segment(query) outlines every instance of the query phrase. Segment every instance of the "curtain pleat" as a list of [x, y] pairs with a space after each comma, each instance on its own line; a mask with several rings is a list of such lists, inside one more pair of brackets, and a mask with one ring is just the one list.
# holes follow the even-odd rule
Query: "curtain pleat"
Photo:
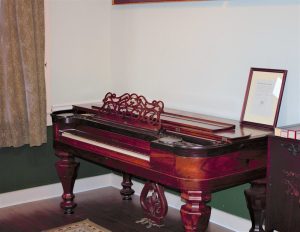
[[46, 97], [44, 67], [44, 1], [42, 0], [0, 0], [0, 147], [5, 147], [12, 146], [16, 147], [25, 144], [29, 144], [32, 146], [37, 146], [46, 142]]

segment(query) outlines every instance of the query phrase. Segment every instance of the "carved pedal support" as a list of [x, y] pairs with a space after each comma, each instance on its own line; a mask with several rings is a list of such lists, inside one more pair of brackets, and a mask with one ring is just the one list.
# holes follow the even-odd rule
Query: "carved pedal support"
[[186, 191], [181, 194], [181, 198], [186, 201], [186, 204], [182, 206], [180, 211], [182, 220], [183, 224], [184, 222], [185, 232], [197, 232], [199, 227], [199, 231], [206, 231], [208, 225], [211, 212], [211, 207], [210, 207], [205, 204], [211, 200], [211, 194], [209, 193], [204, 193], [200, 191]]
[[141, 193], [140, 199], [141, 205], [146, 214], [146, 216], [149, 220], [148, 219], [148, 223], [150, 226], [154, 225], [158, 226], [159, 225], [163, 225], [163, 220], [167, 213], [168, 209], [167, 201], [165, 196], [163, 187], [157, 184], [158, 183], [147, 182], [144, 187]]
[[148, 218], [142, 218], [142, 219], [135, 222], [138, 224], [146, 225], [147, 230], [148, 229], [152, 227], [153, 225], [153, 227], [157, 227], [160, 228], [164, 226], [164, 224], [156, 224], [155, 222]]
[[281, 182], [286, 186], [286, 188], [285, 192], [288, 197], [295, 198], [298, 202], [300, 207], [300, 174], [293, 171], [283, 169], [282, 172], [283, 178]]
[[135, 191], [130, 187], [133, 185], [131, 180], [131, 176], [128, 174], [127, 173], [123, 173], [123, 179], [122, 184], [123, 188], [120, 192], [120, 193], [123, 197], [123, 200], [131, 200], [132, 198], [131, 196], [133, 195]]
[[58, 151], [56, 151], [56, 155], [60, 158], [60, 160], [56, 162], [55, 166], [63, 187], [63, 193], [62, 197], [63, 201], [61, 202], [60, 207], [65, 210], [64, 211], [65, 214], [71, 214], [73, 213], [73, 209], [76, 207], [76, 203], [74, 201], [74, 197], [73, 191], [75, 180], [77, 176], [77, 172], [79, 167], [79, 163], [75, 161], [74, 157], [70, 154], [66, 152]]

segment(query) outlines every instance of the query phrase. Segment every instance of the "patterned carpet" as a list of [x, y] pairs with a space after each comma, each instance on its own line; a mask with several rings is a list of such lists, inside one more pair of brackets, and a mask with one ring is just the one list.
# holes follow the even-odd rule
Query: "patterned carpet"
[[87, 219], [82, 221], [70, 224], [44, 231], [42, 232], [111, 232], [111, 231], [100, 226]]

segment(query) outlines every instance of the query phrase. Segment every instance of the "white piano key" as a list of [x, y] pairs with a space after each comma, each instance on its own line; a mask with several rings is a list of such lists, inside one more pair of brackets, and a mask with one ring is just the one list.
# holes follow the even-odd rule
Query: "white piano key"
[[92, 140], [76, 135], [67, 132], [63, 132], [61, 135], [64, 137], [70, 138], [75, 140], [83, 142], [89, 144], [104, 148], [105, 149], [113, 151], [120, 153], [140, 159], [150, 162], [150, 158], [148, 155], [139, 153], [121, 148], [120, 147], [116, 147], [111, 145], [99, 142]]

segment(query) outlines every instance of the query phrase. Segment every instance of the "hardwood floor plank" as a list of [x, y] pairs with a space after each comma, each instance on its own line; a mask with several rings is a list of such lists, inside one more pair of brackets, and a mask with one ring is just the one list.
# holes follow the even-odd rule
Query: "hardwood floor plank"
[[[143, 231], [154, 232], [183, 232], [184, 230], [180, 218], [180, 214], [178, 210], [169, 207], [168, 213], [165, 222], [165, 226], [162, 228], [153, 227], [147, 230], [144, 225], [134, 223], [144, 217], [143, 212], [139, 203], [139, 196], [133, 196], [133, 201], [123, 201], [120, 195], [119, 190], [112, 187], [99, 189], [76, 194], [75, 200], [78, 205], [73, 215], [65, 215], [59, 206], [61, 199], [60, 197], [39, 201], [8, 207], [0, 209], [0, 232], [39, 232], [48, 229], [87, 219], [87, 218], [96, 223], [114, 232], [139, 232]], [[207, 232], [233, 232], [210, 222]]]

